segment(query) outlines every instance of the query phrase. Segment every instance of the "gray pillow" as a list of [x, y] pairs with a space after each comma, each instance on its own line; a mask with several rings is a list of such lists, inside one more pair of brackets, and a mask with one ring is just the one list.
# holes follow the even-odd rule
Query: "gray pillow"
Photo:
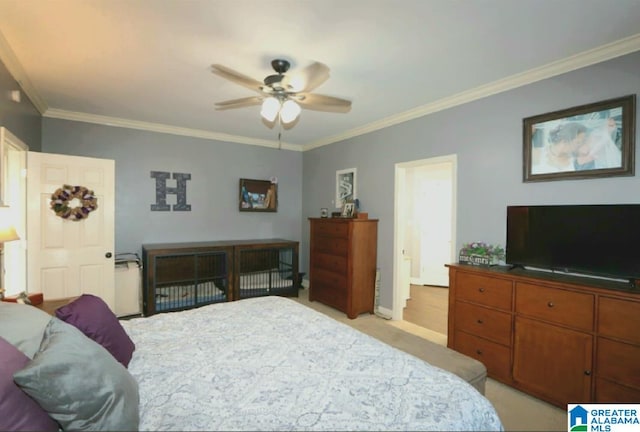
[[76, 328], [54, 317], [51, 317], [39, 350], [32, 361], [23, 369], [14, 374], [14, 381], [62, 426], [62, 430], [138, 430], [139, 422], [139, 396], [137, 383], [127, 370], [106, 349], [87, 337]]
[[23, 304], [8, 302], [0, 302], [0, 336], [21, 351], [31, 360], [39, 349], [45, 329], [49, 322], [51, 315], [33, 306]]

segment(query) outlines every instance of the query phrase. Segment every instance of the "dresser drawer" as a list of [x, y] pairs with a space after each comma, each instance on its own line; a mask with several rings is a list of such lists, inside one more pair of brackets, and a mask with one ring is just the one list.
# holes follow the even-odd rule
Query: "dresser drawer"
[[600, 378], [596, 378], [595, 397], [595, 402], [600, 403], [638, 403], [640, 400], [640, 390], [635, 389]]
[[332, 237], [316, 237], [312, 246], [313, 250], [317, 252], [320, 252], [342, 256], [347, 256], [349, 248], [348, 249], [349, 243], [347, 239]]
[[337, 222], [330, 222], [329, 221], [322, 223], [317, 223], [313, 224], [314, 233], [316, 237], [321, 236], [336, 237], [340, 237], [347, 238], [348, 234], [349, 227], [347, 223]]
[[320, 283], [324, 285], [329, 285], [333, 287], [343, 293], [343, 295], [346, 295], [347, 281], [347, 275], [338, 273], [328, 270], [319, 268], [313, 268], [311, 275], [311, 284]]
[[346, 257], [338, 255], [333, 254], [319, 253], [314, 253], [311, 264], [312, 268], [318, 268], [328, 270], [337, 273], [345, 275], [347, 274], [347, 261]]
[[624, 300], [600, 296], [599, 301], [599, 307], [598, 332], [602, 335], [623, 339], [631, 342], [640, 343], [640, 302]]
[[497, 308], [508, 311], [511, 311], [512, 299], [512, 281], [462, 272], [458, 272], [456, 276], [456, 294], [458, 298], [474, 302], [480, 304]]
[[630, 387], [635, 387], [640, 390], [640, 346], [618, 342], [604, 338], [598, 336], [597, 343], [597, 369], [596, 373], [598, 377], [606, 378], [612, 381], [616, 381]]
[[474, 335], [480, 336], [498, 343], [505, 345], [511, 345], [512, 323], [511, 318], [511, 314], [494, 310], [464, 302], [456, 302], [455, 307], [455, 324], [458, 329], [465, 331]]
[[470, 334], [457, 330], [455, 332], [455, 350], [470, 357], [477, 359], [486, 366], [489, 376], [507, 382], [511, 381], [510, 349], [504, 346]]
[[592, 294], [581, 293], [560, 289], [550, 288], [539, 285], [523, 283], [516, 283], [516, 309], [517, 313], [550, 321], [583, 330], [592, 331], [594, 326], [594, 298]]

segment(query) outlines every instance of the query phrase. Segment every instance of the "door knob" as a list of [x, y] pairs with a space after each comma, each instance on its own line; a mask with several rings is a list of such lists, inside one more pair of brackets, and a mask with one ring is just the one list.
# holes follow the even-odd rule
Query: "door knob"
[[110, 258], [112, 257], [112, 253], [111, 252], [107, 252], [105, 255], [106, 258]]

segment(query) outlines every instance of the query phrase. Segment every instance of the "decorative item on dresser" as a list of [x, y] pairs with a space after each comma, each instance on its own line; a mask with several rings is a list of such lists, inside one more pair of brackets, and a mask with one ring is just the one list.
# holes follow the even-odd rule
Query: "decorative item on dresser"
[[311, 226], [310, 231], [310, 283], [309, 300], [318, 301], [346, 313], [352, 319], [365, 312], [374, 313], [375, 283], [377, 251], [377, 219], [323, 218], [309, 218]]
[[607, 280], [518, 269], [501, 266], [485, 267], [449, 264], [449, 301], [448, 346], [485, 364], [490, 377], [563, 408], [569, 403], [579, 402], [588, 403], [638, 402], [640, 396], [640, 291], [624, 283]]

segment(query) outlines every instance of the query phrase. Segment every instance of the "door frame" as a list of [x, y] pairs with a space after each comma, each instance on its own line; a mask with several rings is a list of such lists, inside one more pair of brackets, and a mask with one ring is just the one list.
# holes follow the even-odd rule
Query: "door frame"
[[[26, 290], [28, 282], [27, 263], [27, 182], [26, 177], [28, 145], [13, 134], [5, 127], [0, 127], [0, 204], [9, 205], [15, 218], [15, 227], [20, 238], [18, 241], [5, 244], [3, 248], [4, 257], [0, 276], [2, 280], [0, 285], [6, 289], [5, 295], [13, 295]], [[14, 163], [17, 159], [11, 156], [13, 152], [20, 153], [18, 167]], [[9, 200], [7, 196], [9, 190], [14, 190]], [[15, 283], [6, 284], [5, 279], [10, 280]], [[19, 169], [19, 175], [14, 175]]]
[[[402, 235], [406, 231], [407, 219], [407, 210], [410, 197], [407, 196], [405, 184], [406, 171], [410, 169], [448, 162], [452, 165], [452, 205], [451, 244], [456, 245], [457, 185], [457, 154], [442, 156], [405, 162], [395, 164], [394, 193], [394, 236], [393, 259], [393, 304], [390, 316], [394, 320], [402, 320], [404, 300], [402, 296], [403, 291], [401, 287], [402, 283], [403, 246]], [[450, 262], [455, 262], [455, 246], [451, 250]]]

